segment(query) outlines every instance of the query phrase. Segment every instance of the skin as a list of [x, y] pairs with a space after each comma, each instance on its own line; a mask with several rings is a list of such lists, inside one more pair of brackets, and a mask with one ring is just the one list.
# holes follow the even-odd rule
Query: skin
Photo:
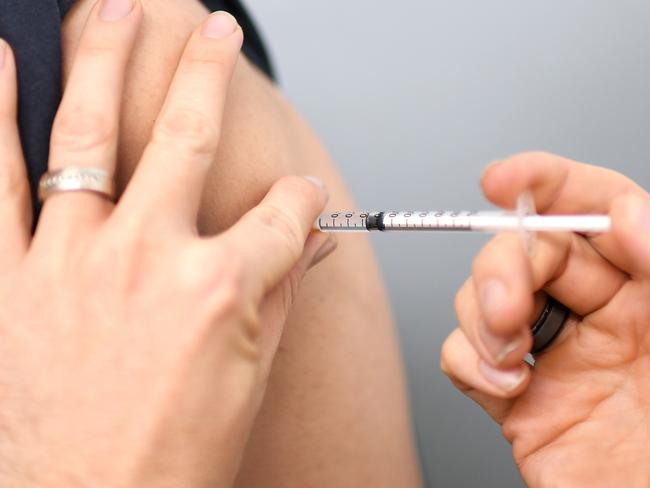
[[[325, 185], [313, 178], [287, 177], [275, 184], [264, 200], [225, 232], [210, 238], [200, 237], [196, 224], [201, 191], [219, 143], [224, 104], [244, 34], [231, 15], [216, 13], [192, 33], [135, 174], [118, 204], [91, 192], [64, 192], [48, 196], [34, 238], [30, 231], [28, 186], [16, 122], [17, 94], [14, 56], [4, 42], [0, 49], [0, 149], [5, 156], [0, 168], [0, 181], [13, 183], [0, 187], [0, 232], [4, 236], [0, 258], [0, 332], [1, 337], [0, 380], [5, 390], [0, 399], [0, 485], [16, 487], [224, 487], [233, 485], [252, 425], [258, 411], [288, 311], [306, 271], [333, 250], [329, 237], [311, 233], [312, 223], [327, 201]], [[115, 171], [119, 117], [126, 66], [143, 17], [141, 5], [117, 1], [98, 5], [90, 14], [53, 128], [49, 170], [83, 166]], [[275, 257], [267, 264], [266, 252]]]
[[[614, 224], [611, 233], [588, 237], [575, 234], [539, 235], [535, 251], [528, 255], [516, 236], [502, 235], [489, 242], [476, 259], [472, 274], [456, 296], [460, 327], [450, 335], [443, 347], [442, 368], [460, 390], [480, 404], [501, 427], [525, 482], [530, 486], [617, 486], [646, 487], [650, 481], [650, 420], [650, 370], [648, 359], [650, 344], [650, 197], [643, 189], [619, 173], [546, 154], [534, 153], [516, 156], [486, 169], [481, 183], [488, 199], [505, 208], [513, 208], [517, 194], [530, 189], [542, 213], [609, 213]], [[521, 362], [532, 341], [528, 329], [548, 293], [575, 312], [552, 348], [537, 357], [533, 369]]]
[[[341, 238], [336, 253], [307, 276], [293, 305], [272, 368], [265, 396], [246, 449], [236, 485], [244, 487], [419, 486], [420, 482], [412, 437], [403, 374], [391, 316], [371, 247], [365, 237]], [[198, 219], [201, 234], [212, 235], [224, 231], [262, 198], [274, 181], [287, 174], [315, 174], [325, 181], [331, 196], [330, 209], [356, 207], [331, 160], [309, 128], [266, 77], [241, 56], [237, 63], [225, 107], [221, 143], [208, 174]], [[125, 84], [119, 149], [118, 182], [122, 189], [135, 170], [187, 38], [209, 13], [196, 0], [142, 0], [144, 23], [133, 52]], [[79, 0], [63, 25], [66, 79], [92, 1]], [[362, 268], [364, 274], [352, 270]]]

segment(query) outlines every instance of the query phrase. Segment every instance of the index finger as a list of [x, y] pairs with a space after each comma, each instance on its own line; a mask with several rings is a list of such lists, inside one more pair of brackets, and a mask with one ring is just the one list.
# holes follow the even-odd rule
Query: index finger
[[[513, 208], [518, 195], [525, 191], [530, 191], [534, 198], [536, 206], [540, 213], [574, 214], [610, 214], [618, 197], [629, 194], [647, 195], [642, 188], [624, 175], [608, 169], [577, 162], [547, 153], [525, 153], [494, 164], [484, 171], [481, 182], [486, 197], [495, 204], [505, 208]], [[621, 242], [620, 232], [611, 232], [590, 237], [589, 241], [601, 254], [618, 267], [632, 274], [635, 264], [626, 251], [627, 244]]]
[[118, 211], [130, 216], [135, 214], [165, 222], [190, 222], [194, 227], [206, 176], [215, 160], [220, 137], [224, 111], [229, 87], [243, 41], [243, 32], [234, 17], [226, 12], [214, 12], [192, 35], [188, 42], [153, 130], [151, 138], [138, 167], [118, 206]]
[[552, 154], [540, 152], [533, 152], [516, 155], [503, 161], [495, 162], [484, 171], [480, 182], [486, 197], [492, 202], [502, 207], [514, 208], [518, 197], [525, 189], [532, 192], [539, 212], [564, 214], [577, 213], [606, 213], [610, 210], [613, 200], [622, 194], [632, 192], [645, 192], [642, 188], [624, 175], [609, 169], [578, 162]]

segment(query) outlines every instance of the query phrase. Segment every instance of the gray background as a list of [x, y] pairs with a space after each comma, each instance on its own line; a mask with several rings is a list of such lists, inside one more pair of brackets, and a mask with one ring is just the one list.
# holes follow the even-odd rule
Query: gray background
[[[249, 5], [270, 44], [286, 94], [313, 125], [339, 165], [362, 208], [481, 208], [486, 206], [477, 184], [481, 169], [488, 162], [522, 150], [541, 149], [616, 169], [650, 187], [648, 122], [650, 118], [650, 3], [646, 0], [547, 0], [540, 2], [513, 0], [402, 0], [393, 3], [386, 0], [248, 0]], [[472, 258], [486, 238], [482, 236], [439, 235], [435, 236], [378, 235], [374, 239], [393, 302], [409, 376], [414, 417], [422, 459], [432, 486], [522, 486], [506, 445], [495, 426], [479, 408], [456, 392], [439, 370], [439, 347], [456, 324], [452, 308], [454, 293], [468, 273]]]

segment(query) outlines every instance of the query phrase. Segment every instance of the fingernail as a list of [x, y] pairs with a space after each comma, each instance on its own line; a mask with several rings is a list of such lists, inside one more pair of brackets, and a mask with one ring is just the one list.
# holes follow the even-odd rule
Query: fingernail
[[483, 314], [488, 320], [501, 310], [508, 300], [508, 289], [502, 281], [498, 279], [490, 279], [482, 285], [480, 292], [480, 303]]
[[230, 14], [224, 11], [220, 11], [212, 14], [203, 26], [201, 33], [202, 36], [214, 39], [222, 39], [234, 33], [238, 24], [234, 17]]
[[313, 267], [322, 261], [334, 252], [338, 246], [338, 242], [334, 236], [329, 236], [329, 238], [327, 239], [316, 253], [310, 264], [310, 268]]
[[484, 361], [480, 359], [478, 368], [484, 378], [489, 382], [505, 392], [511, 391], [517, 388], [523, 381], [525, 377], [525, 366], [522, 366], [516, 369], [504, 370], [500, 370], [492, 367]]
[[102, 20], [109, 21], [114, 21], [119, 20], [127, 16], [133, 8], [133, 0], [103, 0], [99, 15]]
[[6, 58], [7, 44], [4, 40], [0, 39], [0, 70], [4, 68]]
[[329, 192], [324, 182], [319, 178], [315, 176], [305, 176], [304, 178], [316, 186], [329, 198]]
[[486, 324], [482, 321], [479, 325], [479, 335], [488, 353], [492, 357], [494, 364], [498, 365], [502, 363], [510, 353], [514, 351], [520, 347], [524, 340], [523, 336], [512, 338], [513, 337], [507, 338], [497, 336], [489, 331]]

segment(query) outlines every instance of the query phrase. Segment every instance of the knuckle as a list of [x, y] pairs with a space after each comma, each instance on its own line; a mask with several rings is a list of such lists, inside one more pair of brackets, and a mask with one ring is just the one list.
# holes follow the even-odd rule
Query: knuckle
[[269, 231], [274, 233], [286, 242], [287, 248], [292, 254], [292, 257], [297, 260], [302, 253], [304, 245], [304, 238], [302, 229], [294, 215], [283, 209], [274, 205], [267, 204], [258, 207], [254, 213], [259, 223]]
[[92, 31], [87, 31], [81, 38], [76, 53], [76, 60], [96, 60], [114, 56], [116, 52], [116, 44], [108, 41], [105, 37], [94, 35]]
[[212, 53], [201, 50], [190, 50], [183, 60], [183, 70], [190, 75], [204, 78], [208, 77], [213, 80], [216, 77], [225, 79], [229, 78], [233, 69], [233, 63], [230, 61]]
[[279, 185], [285, 189], [290, 194], [301, 204], [301, 208], [306, 208], [311, 209], [321, 202], [322, 198], [322, 192], [312, 183], [301, 177], [293, 176], [288, 176], [279, 181]]
[[216, 151], [220, 131], [215, 119], [197, 110], [186, 108], [175, 108], [167, 111], [162, 115], [155, 127], [153, 138], [154, 142], [168, 148], [172, 147], [193, 155], [211, 155]]
[[117, 122], [110, 116], [79, 106], [65, 108], [57, 115], [52, 132], [52, 145], [69, 150], [83, 150], [105, 145], [112, 143], [117, 137]]

